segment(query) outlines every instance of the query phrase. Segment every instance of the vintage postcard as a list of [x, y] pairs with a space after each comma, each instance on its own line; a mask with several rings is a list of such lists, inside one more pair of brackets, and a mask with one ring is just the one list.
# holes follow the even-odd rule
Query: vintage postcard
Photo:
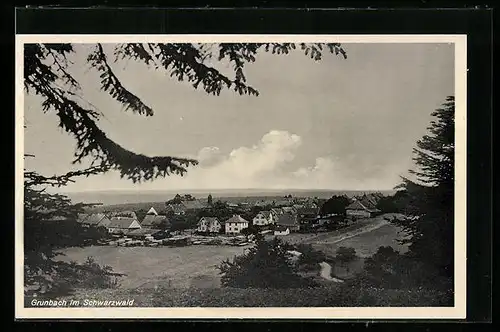
[[465, 318], [466, 295], [466, 35], [16, 35], [16, 318], [165, 318], [374, 319]]

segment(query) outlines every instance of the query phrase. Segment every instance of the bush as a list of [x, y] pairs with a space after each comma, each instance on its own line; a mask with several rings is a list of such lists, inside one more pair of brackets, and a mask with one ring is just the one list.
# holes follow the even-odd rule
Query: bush
[[339, 247], [337, 250], [336, 255], [336, 259], [344, 265], [349, 263], [355, 259], [357, 257], [355, 249], [351, 247]]
[[[55, 262], [47, 260], [46, 264], [51, 264], [50, 269], [50, 273], [44, 275], [40, 275], [31, 283], [32, 291], [26, 291], [27, 295], [41, 293], [57, 296], [70, 294], [74, 288], [91, 289], [96, 289], [117, 288], [119, 285], [119, 280], [124, 274], [113, 272], [111, 267], [107, 266], [101, 266], [95, 261], [93, 257], [88, 257], [84, 264], [78, 264], [73, 261], [69, 263], [59, 261]], [[32, 286], [38, 286], [36, 289]]]
[[314, 270], [319, 268], [318, 264], [322, 262], [327, 260], [326, 254], [324, 252], [314, 249], [311, 244], [299, 244], [296, 246], [296, 250], [301, 253], [298, 262], [299, 269], [306, 271]]
[[412, 289], [422, 287], [429, 289], [451, 290], [454, 287], [448, 283], [446, 278], [440, 277], [437, 270], [415, 258], [407, 255], [401, 255], [391, 247], [380, 247], [375, 254], [365, 260], [363, 272], [357, 275], [351, 282], [361, 287], [380, 287], [386, 289]]
[[228, 260], [222, 262], [218, 268], [222, 274], [221, 283], [223, 287], [248, 288], [295, 288], [312, 287], [317, 285], [311, 279], [302, 277], [297, 273], [296, 269], [290, 261], [287, 251], [292, 247], [278, 238], [275, 238], [269, 242], [259, 238], [256, 246], [252, 248], [245, 254], [240, 256], [236, 256], [232, 262]]

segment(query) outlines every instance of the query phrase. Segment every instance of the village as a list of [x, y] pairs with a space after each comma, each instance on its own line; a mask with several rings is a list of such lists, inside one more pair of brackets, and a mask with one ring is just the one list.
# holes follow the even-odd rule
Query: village
[[[101, 229], [106, 235], [99, 243], [103, 245], [132, 247], [137, 246], [147, 246], [152, 247], [163, 246], [212, 245], [235, 246], [246, 246], [254, 244], [257, 233], [265, 237], [280, 236], [287, 236], [293, 233], [315, 233], [336, 230], [354, 224], [360, 220], [374, 217], [382, 212], [376, 207], [383, 194], [379, 193], [370, 193], [351, 197], [343, 196], [333, 197], [329, 200], [316, 198], [284, 196], [281, 200], [253, 200], [236, 203], [218, 200], [214, 202], [211, 195], [206, 199], [197, 199], [190, 195], [177, 195], [172, 199], [164, 203], [163, 209], [152, 206], [146, 211], [121, 210], [86, 213], [78, 215], [78, 222], [84, 227]], [[342, 205], [331, 201], [341, 197]]]

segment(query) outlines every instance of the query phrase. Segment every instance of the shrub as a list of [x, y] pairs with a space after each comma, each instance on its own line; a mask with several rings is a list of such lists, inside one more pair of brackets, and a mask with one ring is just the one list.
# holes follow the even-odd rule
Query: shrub
[[414, 257], [400, 254], [391, 247], [380, 247], [375, 254], [365, 260], [363, 272], [357, 275], [352, 282], [360, 287], [380, 287], [386, 289], [410, 289], [422, 287], [433, 289], [450, 290], [454, 287], [445, 281], [448, 279], [440, 277], [438, 271], [427, 265]]
[[256, 246], [250, 249], [246, 254], [235, 257], [232, 262], [228, 260], [222, 262], [218, 268], [222, 274], [221, 283], [223, 287], [248, 288], [299, 288], [316, 286], [312, 280], [300, 276], [289, 259], [287, 251], [291, 246], [276, 237], [270, 243], [259, 237]]
[[298, 262], [299, 269], [308, 271], [313, 270], [318, 268], [318, 264], [326, 260], [327, 258], [325, 253], [319, 250], [314, 249], [311, 244], [299, 244], [295, 247], [297, 251], [301, 252]]
[[347, 264], [354, 260], [357, 257], [355, 249], [351, 247], [339, 247], [337, 250], [336, 255], [336, 259], [348, 269], [348, 268]]
[[71, 293], [73, 289], [77, 288], [88, 289], [94, 289], [117, 288], [119, 285], [119, 280], [124, 274], [113, 272], [111, 266], [102, 266], [97, 263], [93, 257], [88, 257], [84, 264], [78, 264], [73, 261], [68, 263], [59, 261], [51, 263], [51, 272], [44, 275], [39, 275], [35, 283], [31, 285], [37, 284], [38, 288], [28, 291], [27, 295], [31, 294], [44, 293], [47, 295], [53, 295], [57, 296], [64, 295]]

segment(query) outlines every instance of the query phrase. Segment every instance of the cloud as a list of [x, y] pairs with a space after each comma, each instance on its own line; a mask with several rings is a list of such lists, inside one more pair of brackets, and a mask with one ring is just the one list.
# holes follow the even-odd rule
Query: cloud
[[294, 188], [308, 188], [348, 190], [392, 189], [399, 179], [397, 171], [393, 167], [387, 168], [383, 168], [379, 165], [366, 165], [362, 158], [357, 159], [353, 158], [317, 157], [314, 165], [309, 167], [302, 167], [293, 172], [291, 177], [289, 177], [289, 185]]
[[280, 177], [282, 168], [294, 159], [297, 149], [302, 145], [302, 139], [297, 135], [286, 131], [272, 130], [267, 133], [253, 146], [244, 146], [236, 148], [224, 155], [218, 147], [211, 146], [202, 148], [193, 156], [200, 162], [197, 166], [189, 168], [187, 174], [182, 177], [170, 177], [153, 183], [147, 188], [156, 189], [216, 189], [239, 188], [266, 188], [273, 185], [273, 180]]
[[215, 165], [220, 162], [223, 157], [221, 152], [219, 148], [217, 147], [205, 147], [201, 149], [195, 157], [196, 160], [198, 160], [199, 164], [203, 167], [211, 166]]
[[[249, 188], [276, 189], [292, 188], [297, 189], [327, 189], [348, 190], [391, 189], [398, 181], [398, 170], [394, 167], [385, 167], [368, 163], [362, 155], [350, 155], [342, 157], [330, 156], [322, 156], [315, 159], [310, 165], [294, 166], [295, 157], [301, 148], [307, 148], [300, 136], [286, 131], [272, 130], [262, 136], [255, 145], [238, 147], [227, 153], [223, 153], [218, 147], [210, 146], [204, 147], [191, 156], [199, 161], [198, 166], [190, 167], [184, 176], [172, 176], [139, 185], [140, 189], [152, 189], [156, 190], [173, 189], [185, 190], [194, 189], [245, 189]], [[306, 142], [311, 145], [315, 142]]]
[[397, 181], [397, 173], [391, 173], [392, 169], [385, 171], [376, 165], [367, 165], [361, 157], [351, 156], [340, 158], [332, 156], [324, 156], [316, 158], [313, 164], [290, 169], [290, 164], [294, 159], [299, 149], [303, 147], [303, 141], [301, 137], [287, 131], [272, 130], [267, 133], [253, 146], [244, 146], [236, 148], [224, 155], [218, 147], [204, 147], [195, 155], [200, 162], [198, 166], [189, 169], [187, 175], [183, 177], [172, 177], [164, 180], [168, 184], [167, 188], [184, 189], [221, 189], [256, 188], [277, 189], [286, 188], [309, 189], [389, 189], [387, 183]]

